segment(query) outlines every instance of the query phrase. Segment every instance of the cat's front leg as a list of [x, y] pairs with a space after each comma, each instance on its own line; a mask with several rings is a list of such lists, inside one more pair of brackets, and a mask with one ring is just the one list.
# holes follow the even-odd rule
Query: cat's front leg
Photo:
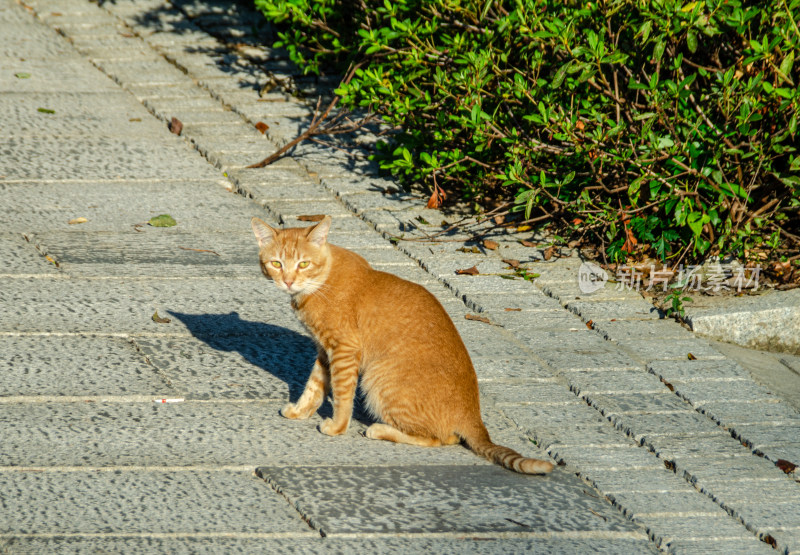
[[292, 419], [307, 419], [319, 408], [330, 389], [330, 374], [327, 357], [324, 353], [320, 353], [315, 363], [303, 393], [296, 403], [289, 403], [282, 408], [281, 413], [284, 417]]
[[319, 429], [322, 433], [332, 436], [343, 434], [347, 430], [352, 416], [353, 404], [358, 378], [359, 361], [357, 347], [341, 345], [334, 350], [330, 359], [331, 390], [333, 395], [333, 417], [326, 419], [320, 424]]

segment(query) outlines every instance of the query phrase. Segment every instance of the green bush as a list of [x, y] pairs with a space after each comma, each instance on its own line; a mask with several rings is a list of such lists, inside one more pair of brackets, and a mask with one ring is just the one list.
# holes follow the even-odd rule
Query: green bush
[[789, 256], [800, 245], [800, 158], [797, 151], [800, 1], [742, 2], [734, 0], [676, 1], [671, 0], [586, 2], [545, 0], [488, 1], [458, 0], [255, 0], [257, 7], [280, 28], [279, 42], [305, 72], [341, 71], [351, 63], [358, 67], [352, 79], [336, 89], [344, 106], [366, 108], [401, 130], [377, 152], [381, 167], [407, 182], [426, 183], [436, 204], [446, 190], [485, 208], [511, 200], [528, 221], [555, 223], [574, 235], [595, 241], [615, 261], [632, 254], [654, 254], [665, 260], [717, 254]]

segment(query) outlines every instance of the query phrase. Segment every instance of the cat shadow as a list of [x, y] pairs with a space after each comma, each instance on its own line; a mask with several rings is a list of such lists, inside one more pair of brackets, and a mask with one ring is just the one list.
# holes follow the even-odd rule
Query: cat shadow
[[[315, 344], [309, 337], [286, 328], [263, 322], [244, 320], [236, 311], [225, 314], [190, 314], [173, 311], [168, 311], [170, 315], [182, 322], [193, 336], [217, 351], [238, 353], [247, 361], [261, 370], [269, 373], [283, 381], [289, 386], [289, 402], [296, 402], [302, 393], [315, 361], [317, 353]], [[358, 398], [352, 418], [366, 423], [370, 422]], [[333, 410], [330, 402], [327, 398], [317, 412], [323, 418], [332, 416]]]

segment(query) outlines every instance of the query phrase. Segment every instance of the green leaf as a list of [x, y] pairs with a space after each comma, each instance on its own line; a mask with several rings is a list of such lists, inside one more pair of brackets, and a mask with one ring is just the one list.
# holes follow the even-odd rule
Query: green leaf
[[666, 45], [662, 37], [660, 37], [657, 42], [654, 48], [653, 53], [653, 61], [656, 62], [660, 61], [664, 53]]
[[630, 198], [632, 203], [636, 204], [638, 201], [641, 185], [645, 181], [645, 176], [640, 176], [633, 181], [629, 186], [628, 191], [629, 198]]
[[674, 141], [669, 137], [659, 137], [656, 147], [659, 151], [660, 150], [666, 149], [674, 146]]
[[170, 215], [166, 214], [161, 214], [163, 215], [156, 216], [150, 219], [148, 222], [149, 225], [155, 227], [172, 227], [177, 225], [177, 223]]
[[745, 190], [739, 185], [734, 183], [720, 183], [720, 188], [731, 196], [736, 197], [743, 198], [747, 198], [747, 194]]
[[37, 108], [37, 111], [41, 113], [50, 114], [54, 114], [55, 112], [54, 110], [40, 107], [41, 108]]
[[566, 75], [571, 66], [571, 62], [563, 64], [556, 73], [551, 84], [551, 86], [555, 89], [559, 88], [563, 82]]
[[698, 47], [698, 43], [697, 34], [692, 30], [687, 31], [687, 46], [688, 50], [692, 53], [696, 52]]
[[31, 73], [19, 72], [17, 73], [15, 73], [15, 77], [19, 79], [27, 79], [31, 77]]
[[788, 54], [784, 58], [779, 68], [781, 73], [785, 80], [791, 83], [791, 72], [793, 65], [795, 56], [794, 55], [794, 50], [790, 50]]
[[651, 32], [652, 26], [652, 20], [647, 20], [641, 27], [639, 33], [642, 37], [642, 43], [646, 43], [648, 39]]

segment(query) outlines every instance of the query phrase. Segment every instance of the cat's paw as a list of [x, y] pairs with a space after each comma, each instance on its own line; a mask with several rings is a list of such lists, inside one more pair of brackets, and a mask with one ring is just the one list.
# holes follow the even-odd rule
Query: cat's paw
[[297, 405], [293, 403], [288, 403], [281, 409], [280, 414], [285, 417], [291, 419], [303, 419], [308, 417], [308, 415], [303, 413], [302, 411], [298, 410]]
[[345, 432], [347, 428], [347, 424], [343, 425], [336, 424], [331, 418], [326, 418], [319, 426], [319, 431], [326, 435], [333, 436], [340, 435]]

